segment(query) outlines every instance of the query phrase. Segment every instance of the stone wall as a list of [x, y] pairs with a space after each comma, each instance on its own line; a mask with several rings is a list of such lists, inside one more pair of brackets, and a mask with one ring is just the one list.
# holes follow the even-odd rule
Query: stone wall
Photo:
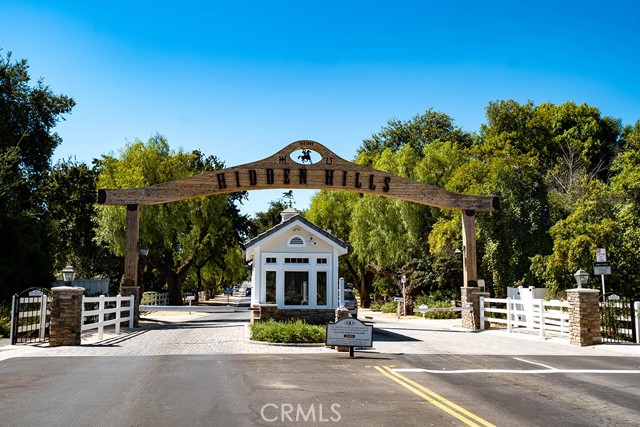
[[82, 312], [83, 306], [83, 296], [84, 288], [62, 286], [52, 288], [51, 314], [50, 329], [50, 341], [49, 345], [52, 347], [60, 346], [81, 345]]
[[335, 310], [331, 309], [280, 309], [274, 304], [264, 304], [259, 307], [252, 307], [253, 315], [251, 321], [266, 321], [270, 319], [281, 321], [292, 319], [300, 319], [310, 324], [323, 325], [329, 322], [333, 322], [335, 318]]

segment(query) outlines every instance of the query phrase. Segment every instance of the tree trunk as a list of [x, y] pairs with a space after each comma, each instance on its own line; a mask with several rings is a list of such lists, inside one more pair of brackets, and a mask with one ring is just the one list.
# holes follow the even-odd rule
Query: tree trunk
[[161, 273], [167, 284], [169, 296], [169, 304], [179, 306], [183, 305], [181, 287], [189, 270], [193, 263], [193, 258], [189, 259], [176, 270], [173, 269], [159, 262], [155, 259], [151, 257], [148, 257], [150, 264]]
[[181, 291], [181, 284], [178, 280], [176, 273], [168, 275], [164, 275], [166, 281], [167, 281], [169, 297], [169, 305], [176, 306], [181, 306], [183, 303]]
[[369, 271], [364, 264], [358, 264], [357, 269], [354, 266], [347, 258], [345, 262], [349, 271], [358, 285], [358, 290], [360, 297], [360, 306], [363, 308], [370, 308], [370, 298], [373, 282], [374, 275], [373, 272]]

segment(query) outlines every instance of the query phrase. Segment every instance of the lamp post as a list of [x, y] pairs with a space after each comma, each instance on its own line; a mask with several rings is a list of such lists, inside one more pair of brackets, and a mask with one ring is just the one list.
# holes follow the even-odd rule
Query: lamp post
[[149, 248], [147, 244], [145, 243], [143, 243], [140, 247], [140, 254], [142, 257], [146, 257], [147, 256], [149, 252]]
[[574, 277], [577, 283], [577, 288], [582, 289], [580, 288], [586, 287], [587, 284], [589, 279], [589, 274], [586, 270], [579, 269], [574, 273]]
[[465, 287], [466, 285], [464, 282], [464, 262], [463, 251], [458, 248], [456, 248], [453, 252], [454, 267], [457, 269], [457, 261], [455, 261], [459, 258], [461, 259], [462, 269], [462, 273], [463, 277], [462, 286]]
[[149, 248], [146, 243], [142, 243], [139, 248], [139, 251], [141, 259], [139, 263], [138, 276], [138, 281], [137, 285], [141, 288], [140, 289], [141, 296], [144, 291], [143, 285], [143, 281], [142, 279], [144, 271], [144, 266], [146, 263], [146, 258], [149, 253]]
[[75, 270], [71, 265], [67, 265], [62, 271], [62, 272], [63, 279], [65, 286], [73, 286], [72, 283], [74, 280], [76, 275], [76, 271]]

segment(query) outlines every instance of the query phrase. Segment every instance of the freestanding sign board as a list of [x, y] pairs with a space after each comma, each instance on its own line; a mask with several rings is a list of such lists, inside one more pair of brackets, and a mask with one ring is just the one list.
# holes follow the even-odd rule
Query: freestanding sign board
[[365, 324], [359, 320], [354, 318], [345, 318], [333, 323], [327, 323], [326, 328], [326, 345], [331, 346], [356, 347], [372, 347], [372, 340], [373, 326]]
[[594, 275], [611, 275], [611, 267], [610, 262], [594, 262], [593, 265]]

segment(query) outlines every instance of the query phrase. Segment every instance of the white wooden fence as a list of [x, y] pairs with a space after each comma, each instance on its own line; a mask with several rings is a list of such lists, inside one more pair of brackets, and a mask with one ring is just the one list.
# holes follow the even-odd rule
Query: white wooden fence
[[168, 305], [169, 301], [169, 293], [144, 293], [142, 298], [141, 305], [154, 306], [164, 306]]
[[547, 301], [540, 299], [536, 299], [531, 302], [509, 298], [503, 299], [480, 297], [480, 328], [485, 330], [485, 322], [505, 324], [509, 332], [519, 328], [531, 331], [537, 330], [542, 338], [549, 333], [562, 336], [569, 337], [569, 323], [568, 302], [555, 300]]
[[[128, 327], [132, 328], [134, 319], [134, 295], [123, 297], [119, 295], [115, 297], [106, 297], [102, 295], [98, 297], [83, 297], [82, 332], [94, 329], [98, 329], [98, 339], [102, 340], [105, 326], [115, 325], [115, 333], [120, 334], [120, 326], [122, 322], [128, 322]], [[89, 310], [85, 309], [87, 304], [92, 304], [94, 308]], [[94, 309], [97, 303], [98, 308]], [[125, 316], [122, 312], [126, 312]]]

